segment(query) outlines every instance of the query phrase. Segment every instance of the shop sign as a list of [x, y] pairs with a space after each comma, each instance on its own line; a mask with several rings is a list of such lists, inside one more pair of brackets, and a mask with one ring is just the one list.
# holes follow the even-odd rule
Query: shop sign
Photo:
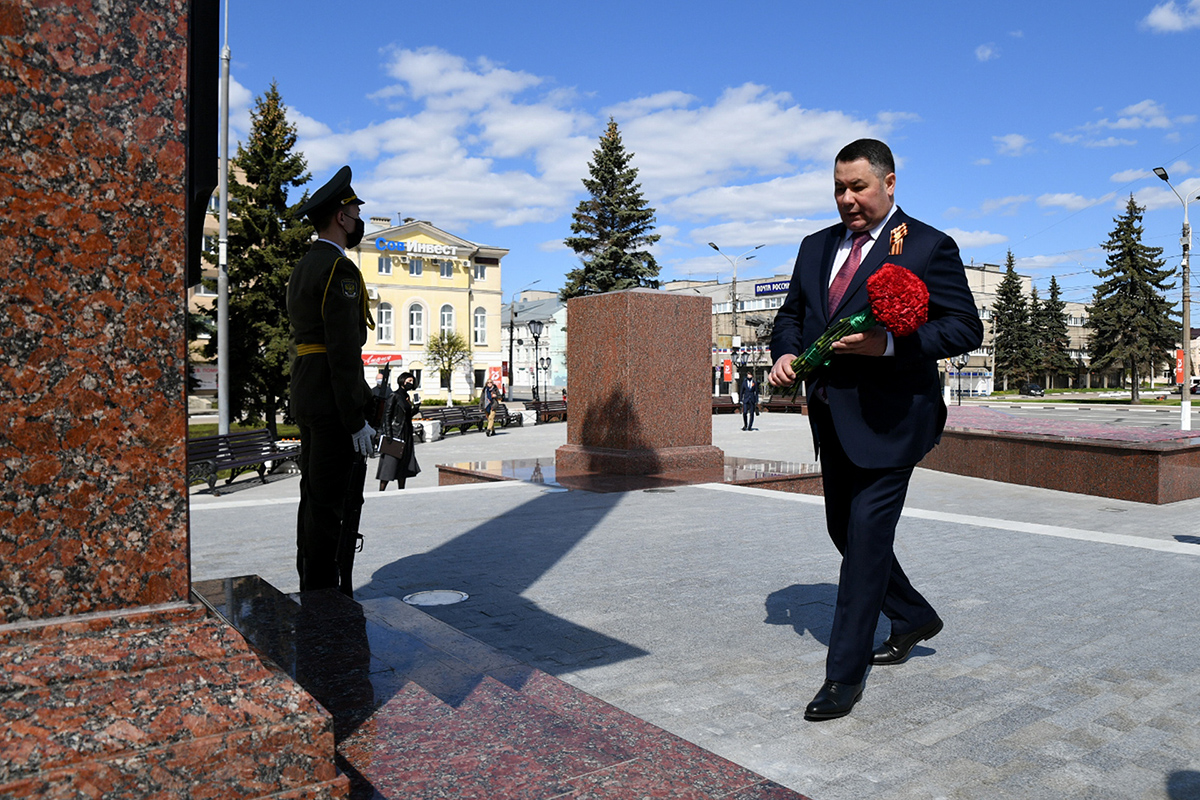
[[754, 284], [754, 293], [756, 297], [768, 295], [787, 293], [790, 287], [790, 280], [774, 281]]
[[376, 237], [375, 242], [376, 249], [380, 251], [393, 251], [421, 255], [440, 255], [456, 257], [458, 247], [438, 244], [417, 242], [394, 241]]
[[367, 366], [381, 366], [389, 364], [400, 365], [404, 362], [401, 355], [397, 354], [375, 354], [363, 353], [362, 358], [363, 364]]

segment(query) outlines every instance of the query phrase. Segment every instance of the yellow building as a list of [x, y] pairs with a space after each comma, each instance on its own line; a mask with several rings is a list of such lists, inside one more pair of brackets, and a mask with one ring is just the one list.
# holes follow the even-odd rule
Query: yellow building
[[[375, 371], [385, 363], [393, 364], [392, 383], [401, 370], [417, 374], [420, 395], [427, 398], [452, 396], [457, 402], [478, 394], [490, 369], [500, 370], [504, 358], [501, 347], [501, 261], [508, 249], [474, 243], [439, 229], [426, 221], [408, 221], [394, 227], [388, 218], [370, 217], [369, 231], [358, 246], [348, 253], [363, 273], [377, 324], [363, 349], [364, 365], [373, 386]], [[425, 349], [431, 336], [448, 331], [460, 333], [472, 351], [468, 361], [444, 379], [426, 362]]]

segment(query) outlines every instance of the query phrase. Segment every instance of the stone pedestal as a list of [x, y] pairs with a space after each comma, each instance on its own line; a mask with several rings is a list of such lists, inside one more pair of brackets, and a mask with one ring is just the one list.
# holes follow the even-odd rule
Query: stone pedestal
[[259, 660], [237, 633], [207, 617], [190, 599], [188, 542], [185, 239], [186, 110], [189, 18], [187, 0], [152, 0], [122, 4], [82, 0], [41, 3], [13, 0], [0, 3], [0, 101], [7, 121], [0, 156], [0, 255], [8, 267], [0, 276], [0, 552], [0, 797], [110, 797], [316, 798], [343, 796], [348, 784], [334, 769], [331, 719], [289, 679]]
[[570, 389], [567, 443], [556, 451], [555, 464], [559, 475], [574, 472], [644, 475], [723, 468], [723, 452], [711, 444], [711, 307], [708, 298], [681, 296], [643, 288], [571, 299], [568, 312], [571, 324], [567, 355]]

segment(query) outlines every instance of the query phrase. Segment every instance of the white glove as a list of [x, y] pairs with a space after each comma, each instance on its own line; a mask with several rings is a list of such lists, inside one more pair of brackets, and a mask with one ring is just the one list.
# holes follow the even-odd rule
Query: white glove
[[374, 429], [368, 424], [364, 422], [363, 427], [351, 437], [355, 451], [365, 458], [371, 457], [373, 451], [372, 440], [375, 435]]

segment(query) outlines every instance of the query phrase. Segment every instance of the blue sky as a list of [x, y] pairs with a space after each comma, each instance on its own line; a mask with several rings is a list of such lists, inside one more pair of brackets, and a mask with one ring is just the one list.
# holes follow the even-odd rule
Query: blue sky
[[412, 216], [477, 242], [510, 248], [503, 267], [506, 296], [536, 280], [540, 289], [556, 289], [578, 261], [563, 245], [592, 152], [610, 116], [616, 118], [658, 222], [660, 279], [730, 277], [730, 264], [705, 244], [712, 240], [733, 256], [761, 243], [756, 260], [739, 265], [739, 280], [789, 272], [802, 237], [837, 220], [832, 198], [832, 158], [843, 144], [864, 135], [889, 141], [898, 159], [897, 201], [908, 213], [955, 235], [966, 261], [1002, 263], [1009, 248], [1042, 293], [1055, 274], [1068, 300], [1089, 301], [1103, 243], [1131, 193], [1147, 208], [1144, 238], [1178, 268], [1182, 203], [1149, 170], [1164, 165], [1180, 193], [1200, 191], [1200, 96], [1195, 78], [1200, 41], [1200, 0], [970, 3], [667, 2], [362, 2], [230, 0], [228, 42], [232, 52], [231, 139], [244, 137], [253, 101], [275, 80], [297, 126], [316, 188], [343, 163], [351, 164], [365, 215]]

